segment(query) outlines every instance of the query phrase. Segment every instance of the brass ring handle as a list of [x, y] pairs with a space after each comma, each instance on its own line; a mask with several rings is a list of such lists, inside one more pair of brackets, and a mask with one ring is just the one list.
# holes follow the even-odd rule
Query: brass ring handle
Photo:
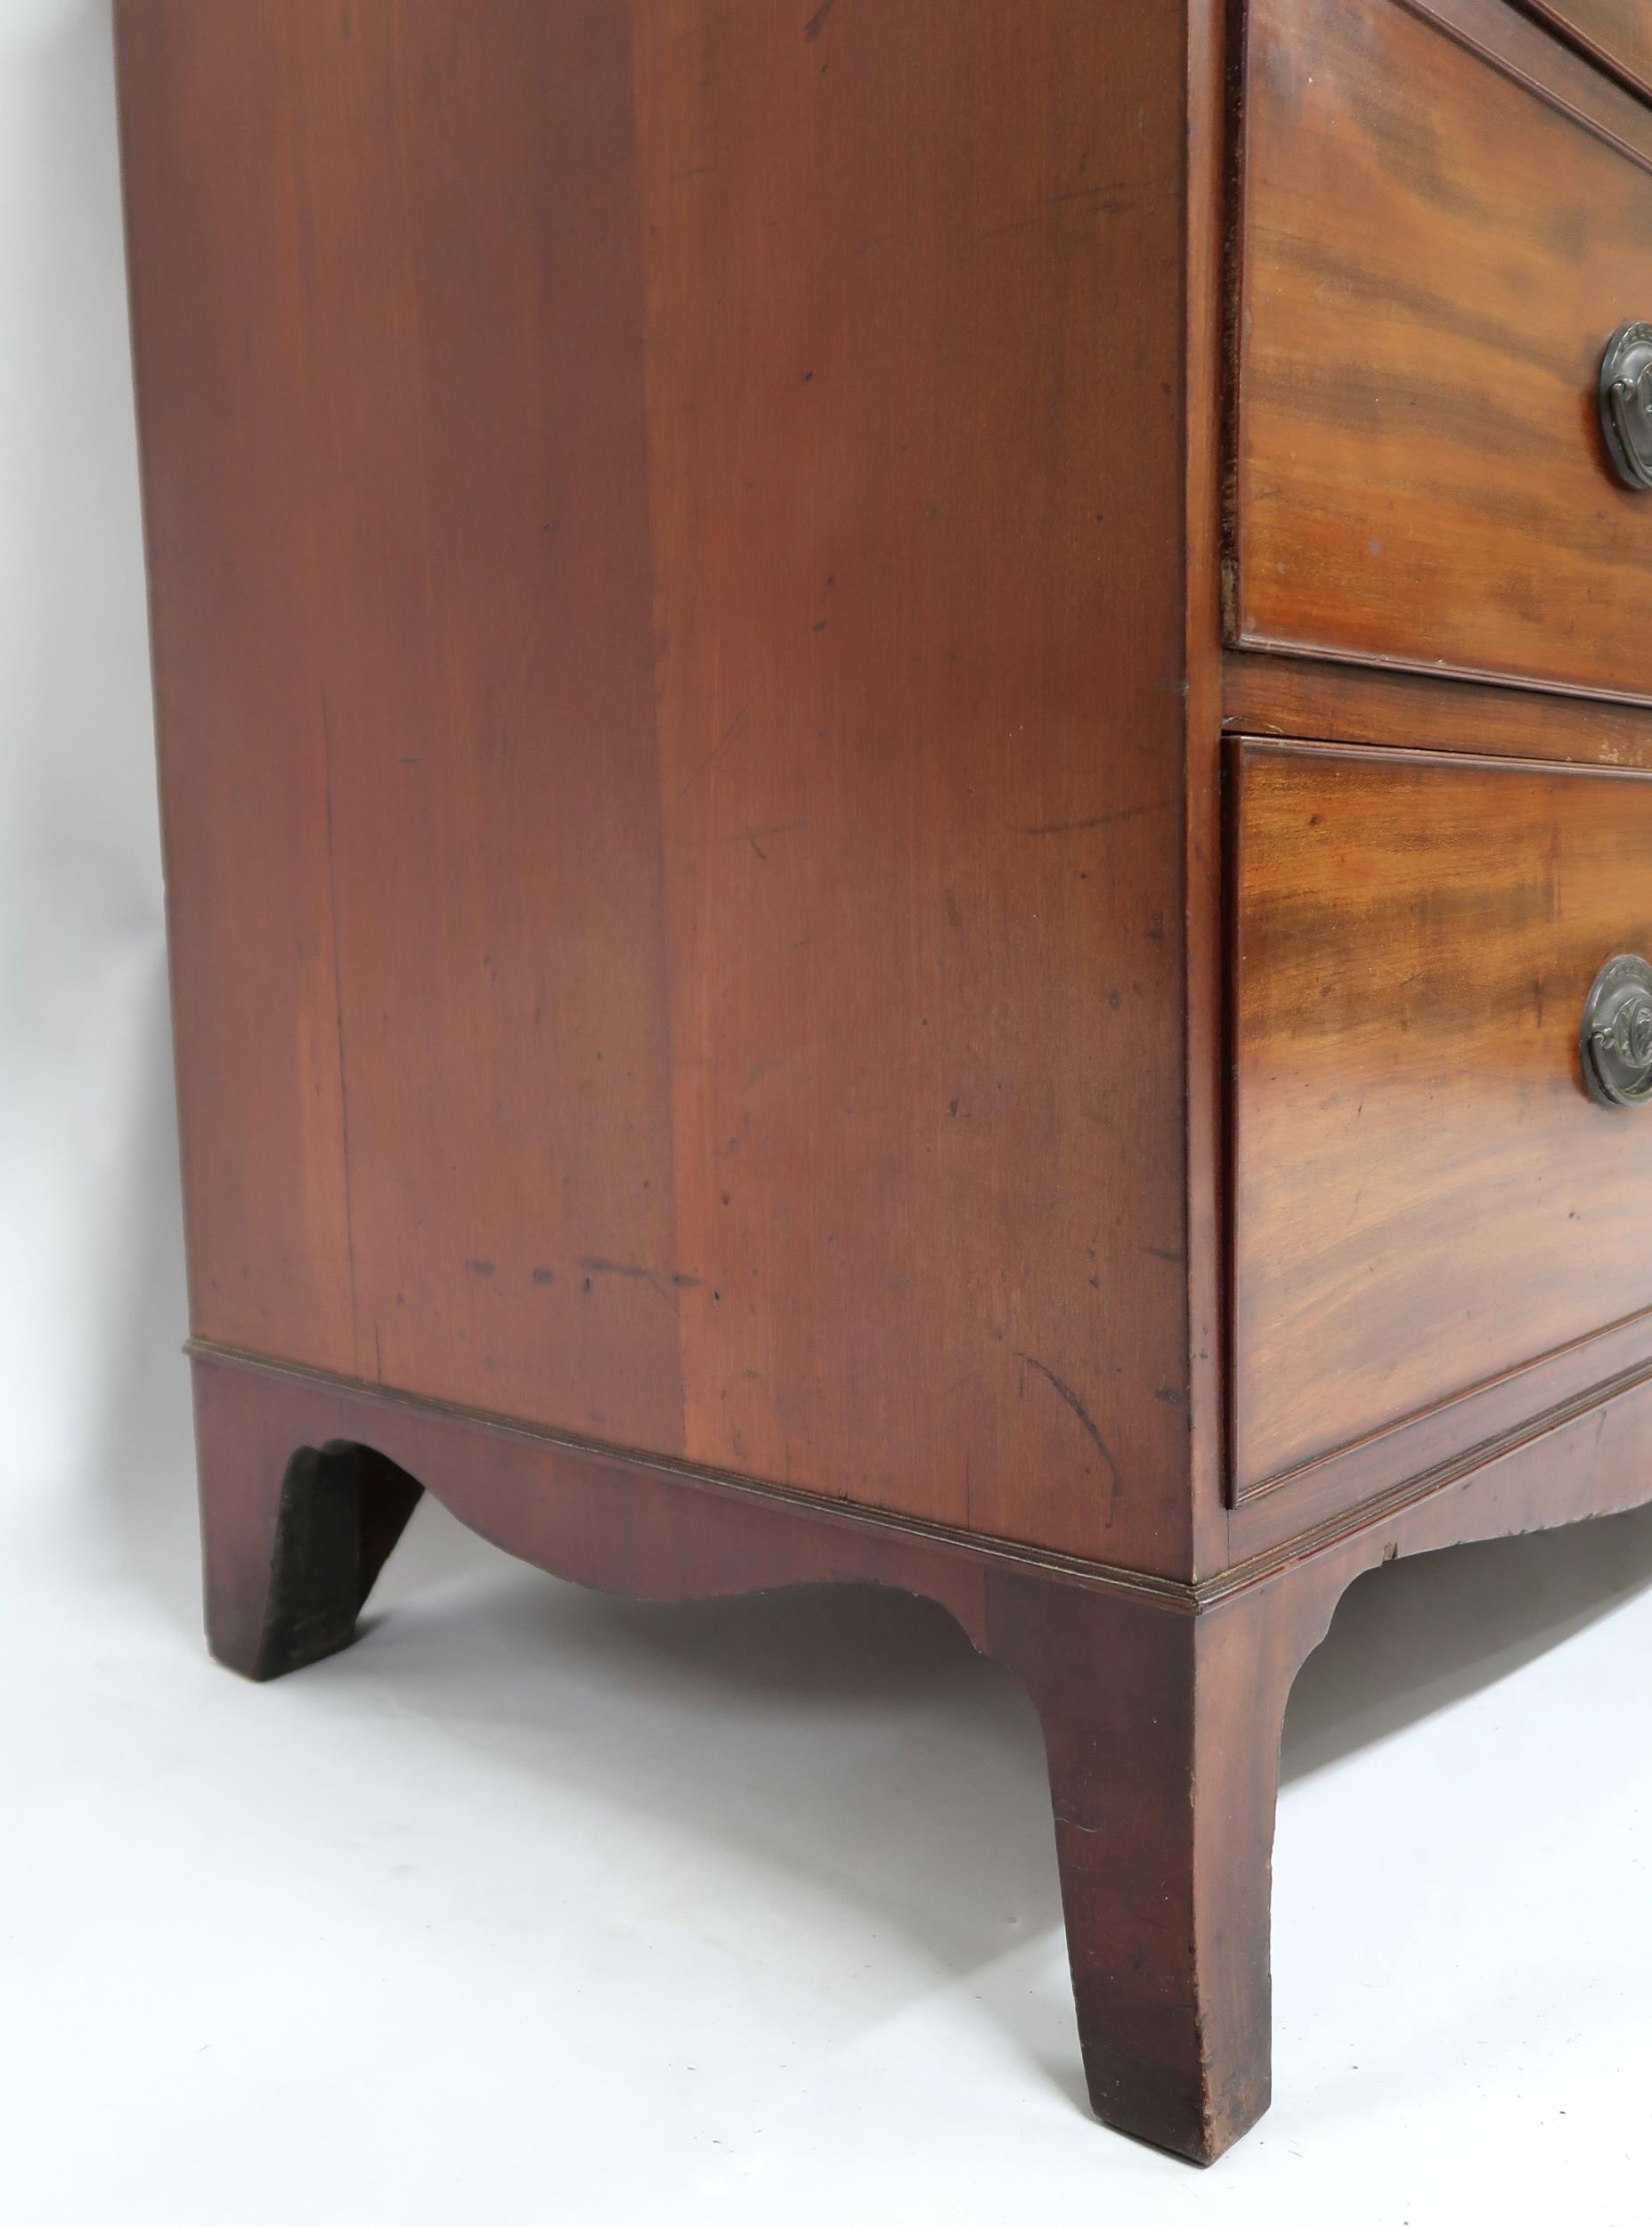
[[1599, 393], [1602, 426], [1607, 449], [1618, 475], [1627, 485], [1639, 491], [1652, 490], [1652, 324], [1631, 322], [1621, 326], [1607, 347], [1601, 366]]
[[1617, 1108], [1652, 1105], [1652, 966], [1636, 955], [1620, 955], [1610, 959], [1598, 974], [1585, 1007], [1580, 1041], [1583, 1077], [1588, 1094], [1599, 1104]]

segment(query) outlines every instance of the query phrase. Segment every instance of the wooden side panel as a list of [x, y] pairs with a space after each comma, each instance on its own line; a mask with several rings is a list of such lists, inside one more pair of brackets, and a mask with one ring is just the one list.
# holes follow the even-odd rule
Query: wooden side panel
[[1520, 0], [1531, 13], [1576, 42], [1599, 61], [1646, 92], [1652, 94], [1652, 6], [1648, 0]]
[[1185, 1494], [1185, 1284], [1178, 1054], [1181, 635], [1177, 363], [1179, 10], [1132, 23], [1073, 0], [961, 10], [948, 0], [822, 12], [813, 37], [798, 12], [675, 0], [637, 12], [649, 285], [649, 383], [676, 1083], [678, 1218], [690, 1456], [1002, 1531], [1037, 1520], [1046, 1539], [1111, 1555], [1174, 1556]]
[[1292, 1681], [1356, 1574], [1400, 1555], [1631, 1507], [1648, 1497], [1652, 1383], [1640, 1384], [1447, 1486], [1322, 1543], [1322, 1551], [1271, 1553], [1195, 1606], [1192, 1587], [1028, 1567], [1015, 1549], [959, 1540], [569, 1445], [395, 1393], [198, 1352], [194, 1379], [210, 1636], [219, 1659], [252, 1676], [274, 1676], [351, 1641], [357, 1608], [421, 1482], [483, 1537], [566, 1578], [652, 1600], [704, 1598], [790, 1585], [869, 1580], [933, 1597], [1026, 1686], [1043, 1720], [1079, 2033], [1091, 2101], [1099, 2116], [1138, 2136], [1208, 2160], [1265, 2107], [1269, 2085], [1268, 1882], [1282, 1714]]
[[[1652, 951], [1652, 778], [1396, 753], [1249, 744], [1243, 752], [1238, 852], [1234, 1117], [1234, 1407], [1237, 1483], [1242, 1494], [1324, 1454], [1474, 1391], [1652, 1309], [1652, 1116], [1596, 1107], [1580, 1084], [1577, 1039], [1587, 993], [1602, 962], [1620, 950]], [[1645, 1337], [1602, 1342], [1598, 1382], [1652, 1349]]]
[[[671, 1153], [630, 40], [623, 14], [600, 0], [502, 0], [486, 9], [135, 0], [122, 17], [130, 210], [155, 554], [154, 596], [163, 705], [199, 1333], [666, 1449], [680, 1446], [681, 1399], [671, 1286]], [[299, 1297], [323, 1292], [322, 1322], [295, 1305], [266, 1324], [240, 1296], [269, 1289], [278, 1235], [291, 1215], [297, 1134], [327, 1170]], [[298, 1126], [292, 1037], [326, 1063]], [[280, 892], [279, 906], [240, 894], [242, 876]], [[287, 950], [295, 940], [315, 961], [295, 984]]]
[[122, 0], [124, 107], [162, 706], [198, 1334], [550, 1426], [1146, 1568], [1184, 1568], [1188, 1553], [1182, 905], [1183, 11], [1128, 24], [1085, 0], [753, 9], [725, 0], [491, 0], [491, 5]]
[[318, 552], [313, 477], [298, 463], [314, 441], [319, 398], [293, 360], [306, 288], [289, 155], [295, 132], [297, 57], [273, 6], [247, 8], [269, 35], [224, 40], [229, 12], [154, 5], [123, 8], [120, 21], [125, 177], [140, 412], [192, 1326], [232, 1343], [331, 1366], [354, 1365], [337, 967], [326, 843], [323, 736], [309, 653], [338, 591]]
[[1491, 0], [1444, 0], [1424, 11], [1391, 0], [1254, 0], [1247, 62], [1233, 626], [1241, 641], [1640, 697], [1652, 696], [1652, 498], [1625, 489], [1608, 468], [1599, 424], [1598, 373], [1607, 340], [1624, 320], [1652, 314], [1652, 114], [1540, 32]]

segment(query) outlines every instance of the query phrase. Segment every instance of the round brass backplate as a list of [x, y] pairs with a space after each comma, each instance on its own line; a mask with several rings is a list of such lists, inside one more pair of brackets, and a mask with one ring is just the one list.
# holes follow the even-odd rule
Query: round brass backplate
[[1585, 1007], [1580, 1042], [1583, 1081], [1591, 1097], [1604, 1106], [1632, 1107], [1652, 1103], [1652, 966], [1636, 955], [1619, 955], [1607, 961], [1597, 976]]
[[1607, 450], [1624, 484], [1638, 491], [1652, 490], [1652, 323], [1631, 322], [1621, 326], [1608, 345], [1602, 363], [1599, 388], [1601, 421]]

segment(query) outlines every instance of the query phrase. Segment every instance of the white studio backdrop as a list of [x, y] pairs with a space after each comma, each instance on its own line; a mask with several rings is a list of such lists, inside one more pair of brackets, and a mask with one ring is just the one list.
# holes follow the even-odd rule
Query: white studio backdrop
[[1037, 1728], [1023, 1696], [920, 1603], [855, 1593], [648, 1611], [580, 1595], [496, 1556], [427, 1508], [390, 1570], [379, 1623], [351, 1654], [262, 1692], [213, 1669], [200, 1647], [159, 869], [107, 0], [0, 0], [0, 2219], [9, 2227], [342, 2227], [717, 2221], [1030, 2226], [1046, 2215], [1126, 2222], [1337, 2218], [1345, 2227], [1647, 2226], [1652, 2047], [1652, 1513], [1398, 1566], [1356, 1587], [1291, 1705], [1276, 1872], [1277, 2102], [1260, 2129], [1206, 2177], [1103, 2133], [1082, 2115]]
[[108, 1487], [108, 1514], [134, 1523], [157, 1464], [175, 1465], [183, 1413], [174, 1358], [183, 1330], [183, 1288], [136, 457], [121, 252], [109, 8], [80, 0], [0, 0], [0, 765], [4, 772], [0, 828], [0, 1374], [7, 1419], [3, 1454], [9, 1482], [51, 1499], [91, 1478], [147, 1471], [134, 1501]]

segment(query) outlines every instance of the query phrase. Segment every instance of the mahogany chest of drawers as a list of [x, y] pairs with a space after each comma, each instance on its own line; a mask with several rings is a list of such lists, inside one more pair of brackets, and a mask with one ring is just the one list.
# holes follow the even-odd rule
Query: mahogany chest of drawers
[[498, 1544], [564, 1575], [655, 1598], [861, 1578], [932, 1594], [1028, 1683], [1046, 1726], [1079, 2026], [1095, 2109], [1149, 2141], [1208, 2160], [1267, 2103], [1269, 1854], [1285, 1697], [1351, 1578], [1392, 1555], [1629, 1506], [1652, 1494], [1652, 0], [118, 0], [122, 121], [162, 778], [209, 1634], [221, 1660], [263, 1678], [338, 1649], [422, 1487]]

